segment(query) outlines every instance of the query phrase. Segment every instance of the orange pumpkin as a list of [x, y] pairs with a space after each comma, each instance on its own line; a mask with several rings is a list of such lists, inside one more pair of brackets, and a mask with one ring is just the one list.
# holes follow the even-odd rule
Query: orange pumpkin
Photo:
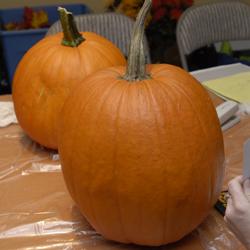
[[120, 242], [154, 246], [165, 244], [179, 240], [198, 226], [208, 214], [216, 201], [220, 191], [223, 175], [224, 150], [222, 133], [216, 112], [209, 95], [200, 83], [184, 70], [178, 67], [169, 65], [148, 65], [145, 69], [142, 45], [143, 22], [151, 4], [151, 0], [146, 0], [136, 22], [127, 67], [114, 67], [100, 71], [86, 78], [82, 84], [73, 92], [65, 103], [62, 113], [59, 136], [59, 150], [64, 178], [70, 193], [80, 210], [94, 228], [106, 238]]
[[79, 33], [76, 28], [72, 14], [61, 8], [60, 11], [61, 20], [64, 32], [51, 36], [45, 38], [40, 41], [27, 52], [19, 64], [14, 76], [13, 89], [13, 97], [14, 105], [18, 121], [25, 132], [35, 141], [46, 147], [56, 149], [57, 147], [57, 131], [60, 113], [61, 109], [66, 98], [71, 91], [79, 83], [88, 75], [98, 70], [108, 67], [118, 65], [125, 65], [126, 61], [120, 50], [108, 40], [94, 33], [88, 32]]

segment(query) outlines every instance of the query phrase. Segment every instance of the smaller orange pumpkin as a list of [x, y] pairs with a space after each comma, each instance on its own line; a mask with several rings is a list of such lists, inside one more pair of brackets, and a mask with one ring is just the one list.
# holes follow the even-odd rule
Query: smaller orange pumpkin
[[60, 18], [64, 32], [44, 38], [29, 50], [21, 60], [15, 73], [13, 85], [13, 100], [16, 114], [20, 125], [27, 134], [35, 141], [46, 147], [56, 149], [57, 147], [57, 131], [61, 109], [69, 93], [88, 75], [96, 71], [110, 66], [119, 65], [125, 65], [126, 61], [120, 50], [108, 40], [94, 33], [88, 32], [79, 33], [74, 22], [72, 14], [68, 12], [63, 8], [59, 8]]

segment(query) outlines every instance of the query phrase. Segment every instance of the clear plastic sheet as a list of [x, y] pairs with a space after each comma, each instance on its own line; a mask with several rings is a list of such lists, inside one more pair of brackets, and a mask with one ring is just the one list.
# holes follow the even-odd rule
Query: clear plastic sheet
[[[213, 210], [206, 220], [192, 233], [176, 243], [156, 248], [120, 244], [108, 241], [95, 232], [80, 213], [67, 192], [61, 172], [60, 160], [56, 151], [51, 151], [44, 148], [33, 142], [26, 136], [18, 125], [12, 125], [8, 127], [0, 129], [0, 249], [8, 250], [15, 249], [24, 249], [33, 250], [37, 249], [68, 250], [73, 249], [96, 250], [142, 250], [155, 249], [159, 250], [184, 249], [197, 250], [201, 249], [212, 250], [219, 250], [224, 249], [235, 250], [244, 248], [234, 236], [227, 228], [222, 217], [217, 211]], [[242, 122], [224, 133], [226, 156], [226, 172], [224, 186], [226, 188], [228, 180], [241, 173], [242, 163], [242, 147], [243, 143], [248, 136], [250, 137], [250, 117], [246, 116], [242, 116]]]

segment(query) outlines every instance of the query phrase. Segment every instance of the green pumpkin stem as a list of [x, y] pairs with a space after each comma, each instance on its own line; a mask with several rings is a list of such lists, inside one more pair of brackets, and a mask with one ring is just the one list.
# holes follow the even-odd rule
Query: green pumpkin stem
[[76, 47], [80, 45], [85, 39], [84, 38], [78, 30], [75, 22], [72, 13], [67, 11], [65, 8], [59, 7], [58, 8], [58, 9], [60, 20], [62, 27], [64, 36], [62, 41], [62, 45], [63, 45], [71, 47]]
[[146, 65], [144, 47], [143, 39], [144, 37], [144, 25], [146, 17], [150, 10], [152, 4], [152, 0], [145, 0], [143, 5], [136, 19], [135, 24], [133, 30], [131, 42], [128, 56], [128, 60], [126, 72], [123, 78], [127, 80], [128, 81], [135, 81], [142, 80], [150, 78], [150, 76], [146, 71]]

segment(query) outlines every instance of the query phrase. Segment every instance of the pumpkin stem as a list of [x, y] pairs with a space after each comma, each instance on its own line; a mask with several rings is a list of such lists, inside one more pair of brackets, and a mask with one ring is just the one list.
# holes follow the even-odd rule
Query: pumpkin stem
[[84, 38], [78, 30], [75, 22], [72, 13], [67, 11], [65, 8], [59, 7], [58, 8], [58, 9], [60, 20], [62, 26], [64, 37], [62, 41], [62, 45], [68, 46], [71, 47], [76, 47], [80, 45], [85, 39]]
[[145, 0], [143, 5], [137, 16], [133, 30], [131, 42], [129, 50], [127, 67], [126, 72], [123, 78], [128, 81], [136, 81], [150, 78], [150, 76], [146, 71], [146, 65], [144, 47], [143, 39], [144, 37], [144, 26], [145, 20], [150, 9], [152, 4], [152, 0]]

